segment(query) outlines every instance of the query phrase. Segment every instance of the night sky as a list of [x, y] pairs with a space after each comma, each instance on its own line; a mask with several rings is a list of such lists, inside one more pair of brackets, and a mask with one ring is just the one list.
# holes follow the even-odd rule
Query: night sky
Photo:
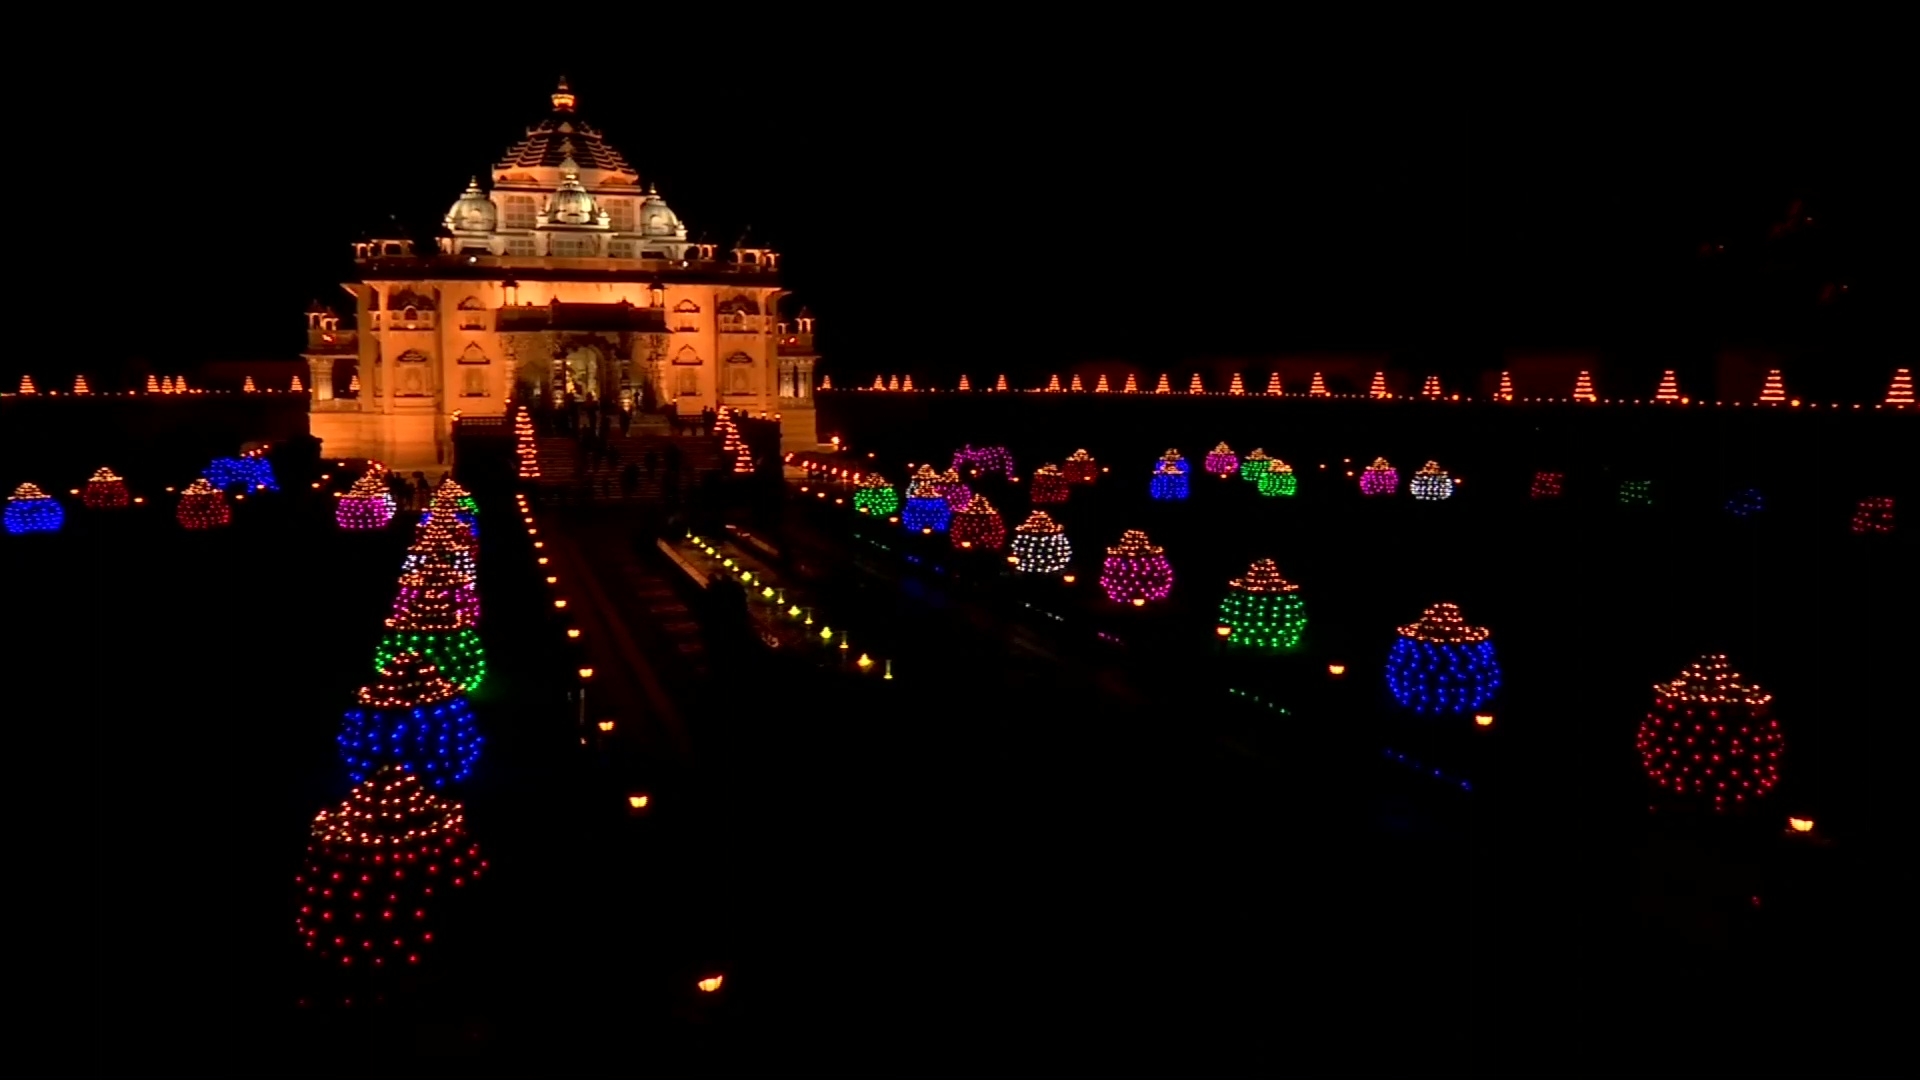
[[[310, 299], [339, 300], [354, 235], [394, 218], [426, 237], [465, 184], [545, 111], [555, 75], [570, 77], [583, 114], [656, 183], [693, 231], [725, 244], [745, 226], [785, 254], [789, 285], [820, 316], [826, 372], [1044, 373], [1077, 359], [1126, 358], [1177, 366], [1178, 358], [1344, 349], [1385, 350], [1434, 370], [1487, 368], [1502, 348], [1601, 348], [1659, 367], [1724, 346], [1781, 347], [1798, 357], [1883, 368], [1901, 346], [1890, 330], [1891, 193], [1915, 190], [1911, 165], [1898, 164], [1887, 88], [1753, 72], [1684, 70], [1660, 82], [1641, 69], [1571, 74], [1578, 97], [1532, 74], [1476, 80], [1470, 96], [1445, 71], [1306, 73], [1307, 47], [1255, 67], [1227, 62], [1158, 71], [1135, 55], [1043, 65], [1008, 56], [825, 56], [810, 48], [769, 48], [764, 68], [693, 66], [674, 76], [631, 62], [452, 63], [430, 49], [345, 62], [291, 47], [106, 64], [62, 110], [91, 135], [52, 152], [90, 211], [137, 224], [119, 255], [136, 268], [130, 282], [78, 326], [54, 326], [33, 368], [108, 367], [128, 357], [175, 360], [293, 356]], [[28, 214], [63, 281], [96, 278], [99, 254], [52, 238], [75, 214]]]

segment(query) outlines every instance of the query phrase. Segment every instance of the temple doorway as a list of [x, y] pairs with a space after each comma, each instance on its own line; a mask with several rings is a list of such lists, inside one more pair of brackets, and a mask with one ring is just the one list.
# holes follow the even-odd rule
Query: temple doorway
[[568, 353], [562, 366], [562, 375], [565, 382], [562, 391], [578, 400], [601, 397], [601, 380], [604, 367], [602, 354], [594, 346], [578, 346]]

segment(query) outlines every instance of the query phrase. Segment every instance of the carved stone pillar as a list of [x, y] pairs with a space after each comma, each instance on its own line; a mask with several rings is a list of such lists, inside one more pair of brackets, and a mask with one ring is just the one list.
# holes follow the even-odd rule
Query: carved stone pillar
[[329, 401], [334, 399], [333, 376], [333, 359], [329, 357], [316, 357], [308, 357], [310, 371], [308, 384], [311, 389], [314, 401]]

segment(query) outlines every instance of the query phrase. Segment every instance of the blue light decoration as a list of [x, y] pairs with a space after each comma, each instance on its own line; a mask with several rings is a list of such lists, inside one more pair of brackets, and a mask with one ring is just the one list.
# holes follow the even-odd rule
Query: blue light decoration
[[1761, 512], [1765, 509], [1764, 499], [1760, 491], [1749, 488], [1731, 497], [1726, 504], [1726, 510], [1733, 515], [1745, 518]]
[[249, 492], [260, 490], [277, 493], [279, 489], [270, 461], [263, 454], [256, 451], [236, 457], [215, 458], [202, 473], [215, 488], [225, 491], [240, 487]]
[[907, 529], [920, 532], [946, 532], [953, 514], [949, 502], [929, 481], [919, 481], [912, 486], [902, 512], [903, 523]]
[[64, 510], [60, 503], [32, 483], [21, 483], [9, 498], [4, 513], [5, 530], [12, 535], [59, 532], [64, 523]]
[[359, 706], [346, 711], [337, 743], [353, 784], [361, 784], [389, 765], [402, 774], [417, 776], [428, 786], [441, 787], [467, 779], [478, 759], [483, 741], [465, 695], [419, 653], [401, 653], [386, 660], [373, 684], [359, 690]]
[[1150, 482], [1150, 495], [1153, 499], [1163, 501], [1175, 501], [1188, 499], [1189, 493], [1189, 464], [1176, 450], [1170, 449], [1156, 464], [1155, 470]]
[[1417, 623], [1401, 627], [1386, 664], [1387, 687], [1399, 705], [1419, 713], [1463, 713], [1483, 707], [1492, 701], [1500, 686], [1501, 674], [1487, 628], [1467, 626], [1456, 604], [1442, 603], [1429, 607]]

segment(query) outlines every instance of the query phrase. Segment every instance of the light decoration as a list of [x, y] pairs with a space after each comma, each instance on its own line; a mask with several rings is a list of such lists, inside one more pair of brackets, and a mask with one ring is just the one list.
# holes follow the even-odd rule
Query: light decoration
[[1069, 481], [1059, 468], [1051, 464], [1046, 464], [1037, 469], [1032, 479], [1029, 496], [1031, 504], [1040, 505], [1050, 505], [1068, 502], [1070, 488]]
[[64, 523], [64, 509], [60, 503], [33, 483], [21, 483], [9, 497], [4, 513], [4, 524], [7, 532], [12, 535], [59, 532]]
[[963, 374], [959, 378], [957, 389], [963, 392], [971, 391], [970, 381], [967, 375]]
[[1758, 401], [1764, 404], [1784, 404], [1787, 400], [1782, 373], [1779, 369], [1772, 369], [1766, 376]]
[[1071, 392], [1083, 392], [1084, 389], [1080, 375], [1076, 374], [1071, 377], [1071, 382], [1069, 388]]
[[1124, 532], [1118, 544], [1107, 549], [1100, 580], [1101, 587], [1111, 601], [1141, 606], [1147, 602], [1163, 600], [1169, 595], [1173, 582], [1173, 572], [1162, 548], [1152, 545], [1145, 531], [1129, 529]]
[[1177, 501], [1186, 499], [1189, 495], [1189, 483], [1188, 474], [1172, 461], [1163, 459], [1158, 461], [1150, 481], [1150, 495], [1153, 499], [1163, 501]]
[[1291, 497], [1297, 492], [1297, 478], [1290, 465], [1282, 460], [1273, 459], [1268, 465], [1266, 470], [1258, 475], [1256, 481], [1256, 489], [1261, 496], [1270, 497]]
[[1383, 399], [1391, 397], [1384, 371], [1376, 371], [1372, 378], [1369, 389], [1369, 396], [1376, 399]]
[[1622, 482], [1619, 489], [1618, 500], [1621, 505], [1635, 507], [1646, 507], [1651, 505], [1651, 480], [1631, 479]]
[[231, 521], [231, 511], [224, 492], [210, 483], [204, 476], [196, 479], [182, 492], [176, 511], [176, 519], [183, 528], [196, 531], [228, 526]]
[[162, 379], [160, 392], [164, 394], [174, 394], [176, 391], [173, 376], [167, 375]]
[[1778, 784], [1784, 738], [1779, 722], [1770, 713], [1771, 694], [1743, 682], [1722, 654], [1702, 656], [1671, 681], [1654, 685], [1654, 704], [1637, 731], [1636, 745], [1649, 779], [1666, 795], [1710, 806], [1717, 812], [1736, 810], [1764, 796]]
[[365, 473], [356, 480], [345, 495], [336, 502], [335, 517], [338, 527], [351, 531], [362, 531], [383, 529], [391, 522], [396, 510], [395, 502], [382, 471], [375, 469]]
[[1237, 372], [1232, 375], [1228, 391], [1229, 395], [1243, 395], [1246, 393], [1241, 373]]
[[93, 473], [82, 490], [82, 503], [89, 509], [97, 510], [126, 508], [130, 503], [130, 494], [124, 480], [109, 467], [103, 466]]
[[872, 385], [870, 389], [876, 391], [885, 391], [887, 387], [884, 376], [876, 374]]
[[1555, 499], [1562, 495], [1564, 482], [1564, 474], [1553, 471], [1536, 471], [1531, 484], [1530, 497], [1535, 500]]
[[1262, 448], [1255, 448], [1249, 452], [1247, 456], [1240, 461], [1239, 472], [1242, 479], [1257, 483], [1259, 475], [1266, 471], [1271, 460]]
[[854, 495], [854, 506], [856, 511], [883, 518], [898, 513], [900, 501], [897, 492], [878, 472], [865, 474], [859, 482]]
[[1449, 474], [1434, 461], [1429, 460], [1411, 478], [1409, 486], [1414, 499], [1422, 501], [1440, 501], [1450, 498], [1454, 490], [1454, 485]]
[[1429, 375], [1424, 382], [1421, 392], [1423, 397], [1431, 399], [1439, 399], [1444, 395], [1438, 375]]
[[1737, 517], [1748, 517], [1764, 511], [1764, 497], [1758, 489], [1748, 488], [1730, 497], [1725, 506], [1727, 511]]
[[1888, 534], [1894, 532], [1894, 516], [1895, 502], [1893, 498], [1881, 496], [1864, 498], [1858, 504], [1851, 521], [1851, 531], [1856, 534]]
[[1297, 585], [1284, 579], [1273, 559], [1262, 559], [1253, 563], [1245, 575], [1229, 582], [1229, 590], [1220, 606], [1217, 631], [1227, 645], [1272, 650], [1291, 650], [1298, 647], [1306, 622], [1304, 603]]
[[1009, 389], [1007, 380], [1005, 374], [1000, 374], [997, 378], [995, 386], [995, 391], [1005, 392]]
[[1161, 460], [1169, 464], [1183, 474], [1190, 472], [1190, 465], [1176, 448], [1169, 448], [1162, 456]]
[[1589, 370], [1581, 370], [1577, 374], [1572, 394], [1572, 400], [1583, 402], [1594, 402], [1598, 400]]
[[909, 373], [902, 378], [901, 385], [902, 392], [912, 392], [914, 389], [912, 378]]
[[484, 679], [486, 665], [483, 646], [475, 629], [481, 612], [474, 584], [472, 553], [462, 536], [465, 530], [451, 516], [429, 516], [409, 551], [385, 634], [376, 649], [375, 670], [386, 668], [400, 653], [415, 653], [464, 690], [474, 692]]
[[189, 392], [188, 384], [184, 374], [176, 376], [174, 383], [174, 388], [176, 393], [184, 394]]
[[1006, 544], [1006, 530], [1003, 520], [984, 494], [975, 494], [952, 518], [950, 524], [950, 541], [956, 549], [975, 551], [998, 551]]
[[1048, 385], [1044, 388], [1048, 392], [1062, 392], [1062, 387], [1057, 373], [1050, 375]]
[[1280, 374], [1276, 372], [1270, 372], [1265, 391], [1266, 395], [1277, 396], [1283, 395], [1284, 390]]
[[1094, 390], [1097, 393], [1103, 393], [1110, 392], [1110, 388], [1107, 374], [1103, 373], [1098, 376]]
[[243, 380], [242, 392], [249, 393], [257, 392], [257, 388], [251, 375], [246, 375]]
[[1098, 468], [1096, 460], [1083, 448], [1076, 450], [1066, 458], [1060, 470], [1062, 474], [1070, 484], [1094, 484], [1098, 477]]
[[911, 484], [902, 513], [903, 523], [907, 529], [922, 532], [944, 532], [948, 530], [952, 512], [948, 501], [931, 482], [921, 481]]
[[277, 492], [279, 489], [270, 460], [262, 453], [255, 451], [233, 457], [214, 458], [202, 474], [214, 485], [226, 492], [238, 487], [249, 493], [256, 491]]
[[1397, 491], [1399, 477], [1396, 469], [1388, 463], [1384, 457], [1377, 457], [1374, 462], [1363, 470], [1359, 479], [1359, 488], [1362, 496], [1373, 496], [1392, 495]]
[[1315, 371], [1312, 376], [1308, 392], [1310, 396], [1324, 397], [1330, 396], [1322, 373]]
[[72, 391], [76, 395], [88, 395], [92, 392], [84, 373], [76, 374]]
[[466, 831], [463, 805], [430, 792], [418, 777], [387, 768], [355, 788], [337, 809], [321, 811], [314, 819], [304, 872], [295, 878], [302, 891], [296, 927], [303, 944], [323, 960], [347, 970], [418, 964], [434, 938], [429, 910], [446, 888], [459, 889], [480, 878], [488, 864]]
[[374, 683], [359, 690], [357, 706], [346, 711], [336, 741], [352, 782], [359, 785], [385, 766], [422, 779], [428, 786], [439, 787], [467, 779], [479, 757], [483, 742], [466, 696], [421, 656], [404, 652], [382, 666]]
[[534, 426], [526, 406], [521, 406], [516, 409], [515, 426], [516, 452], [518, 460], [518, 478], [523, 479], [537, 479], [541, 477]]
[[900, 391], [901, 387], [900, 377], [896, 374], [889, 378], [885, 389], [892, 392], [896, 392]]
[[154, 374], [150, 373], [146, 376], [145, 385], [145, 393], [160, 393], [164, 392], [159, 381]]
[[957, 511], [963, 509], [973, 497], [973, 492], [962, 480], [957, 469], [950, 467], [933, 480], [933, 488], [948, 502], [950, 509]]
[[1663, 373], [1654, 398], [1655, 402], [1670, 403], [1676, 403], [1681, 401], [1681, 396], [1678, 385], [1676, 371], [1672, 369], [1667, 369]]
[[38, 394], [39, 392], [30, 374], [22, 374], [19, 386], [18, 393], [22, 395], [31, 395]]
[[1915, 406], [1915, 398], [1912, 377], [1909, 369], [1901, 368], [1894, 373], [1884, 401], [1885, 406], [1898, 408]]
[[1389, 691], [1400, 706], [1422, 713], [1465, 713], [1484, 707], [1494, 699], [1501, 683], [1501, 673], [1487, 628], [1468, 626], [1455, 603], [1439, 603], [1428, 608], [1419, 621], [1398, 628], [1398, 636], [1385, 664]]
[[1201, 377], [1197, 372], [1191, 374], [1187, 394], [1197, 395], [1205, 393]]
[[1171, 394], [1171, 389], [1169, 375], [1162, 373], [1157, 382], [1155, 388], [1154, 393], [1159, 394]]
[[1503, 402], [1512, 402], [1514, 398], [1514, 387], [1510, 372], [1502, 371], [1499, 377], [1499, 381], [1496, 393], [1496, 399]]
[[736, 418], [731, 410], [723, 408], [718, 411], [716, 424], [722, 439], [722, 456], [731, 459], [733, 473], [738, 474], [751, 474], [754, 470], [753, 457], [749, 446], [742, 436]]
[[1071, 547], [1062, 526], [1042, 510], [1030, 511], [1028, 519], [1015, 529], [1012, 541], [1010, 560], [1014, 570], [1021, 573], [1048, 575], [1064, 572], [1071, 559]]
[[1128, 393], [1138, 393], [1138, 386], [1136, 376], [1130, 372], [1126, 377], [1123, 387], [1123, 392]]
[[1224, 478], [1234, 475], [1239, 466], [1239, 459], [1224, 441], [1219, 443], [1203, 458], [1203, 467], [1208, 473]]
[[977, 469], [983, 471], [997, 471], [1003, 473], [1010, 480], [1016, 477], [1017, 473], [1012, 456], [1005, 446], [994, 446], [976, 447], [966, 443], [952, 455], [951, 467], [956, 473], [963, 469]]
[[300, 377], [297, 373], [292, 376], [290, 384], [289, 391], [293, 393], [304, 393], [304, 387]]

